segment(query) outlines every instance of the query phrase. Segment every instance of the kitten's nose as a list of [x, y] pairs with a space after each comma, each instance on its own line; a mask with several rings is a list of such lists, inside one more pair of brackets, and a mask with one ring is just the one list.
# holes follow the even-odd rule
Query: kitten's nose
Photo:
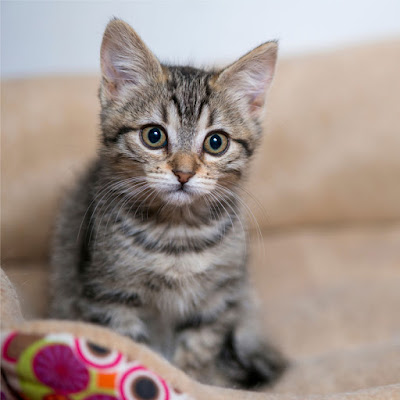
[[184, 184], [188, 182], [190, 178], [195, 174], [191, 172], [186, 172], [174, 170], [172, 172], [178, 177], [178, 181], [182, 184]]

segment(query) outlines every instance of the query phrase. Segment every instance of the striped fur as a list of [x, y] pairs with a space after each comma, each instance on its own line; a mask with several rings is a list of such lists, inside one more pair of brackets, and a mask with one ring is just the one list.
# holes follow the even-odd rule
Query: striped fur
[[[102, 141], [97, 159], [67, 197], [57, 223], [52, 259], [53, 269], [53, 292], [52, 315], [59, 318], [78, 319], [105, 325], [131, 338], [148, 344], [174, 363], [201, 381], [230, 387], [252, 387], [275, 380], [286, 364], [276, 351], [263, 343], [256, 334], [252, 315], [246, 267], [246, 235], [239, 187], [246, 175], [249, 161], [261, 137], [260, 121], [265, 95], [272, 77], [276, 54], [276, 44], [272, 42], [262, 45], [222, 71], [206, 71], [193, 68], [161, 65], [133, 30], [121, 20], [112, 20], [107, 28], [103, 40], [101, 55], [103, 77], [100, 89]], [[168, 135], [168, 146], [156, 150], [148, 148], [140, 138], [144, 128], [149, 125], [162, 127]], [[228, 134], [229, 146], [224, 154], [217, 156], [206, 153], [202, 146], [209, 132], [222, 132]], [[178, 176], [190, 177], [186, 182], [180, 183]]]

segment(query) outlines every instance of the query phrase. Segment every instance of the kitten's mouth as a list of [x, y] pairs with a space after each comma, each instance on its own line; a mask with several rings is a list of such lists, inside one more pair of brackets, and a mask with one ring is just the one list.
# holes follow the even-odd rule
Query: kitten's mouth
[[167, 191], [166, 197], [169, 202], [181, 205], [184, 204], [188, 204], [192, 202], [194, 198], [193, 193], [187, 188], [183, 185], [181, 186], [168, 192]]

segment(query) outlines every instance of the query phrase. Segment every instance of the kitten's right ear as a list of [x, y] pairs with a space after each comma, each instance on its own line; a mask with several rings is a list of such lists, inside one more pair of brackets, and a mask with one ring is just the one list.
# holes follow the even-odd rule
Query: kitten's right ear
[[112, 19], [107, 26], [103, 38], [101, 48], [101, 66], [103, 81], [103, 91], [107, 98], [111, 100], [120, 95], [122, 89], [128, 85], [134, 85], [139, 86], [146, 85], [152, 81], [162, 79], [163, 74], [161, 64], [136, 33], [130, 26], [130, 25], [119, 19]]
[[265, 104], [266, 96], [273, 78], [277, 56], [278, 45], [274, 40], [263, 44], [254, 49], [226, 68], [217, 76], [216, 84], [219, 88], [224, 90], [237, 101], [244, 101], [248, 108], [250, 115], [258, 119], [262, 117]]

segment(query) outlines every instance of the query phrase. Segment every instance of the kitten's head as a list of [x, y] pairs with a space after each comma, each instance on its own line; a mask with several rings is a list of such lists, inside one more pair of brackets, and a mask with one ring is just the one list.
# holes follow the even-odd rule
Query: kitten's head
[[265, 97], [273, 76], [277, 52], [277, 44], [273, 42], [264, 43], [224, 69], [216, 71], [206, 71], [189, 67], [175, 67], [162, 65], [128, 24], [116, 19], [109, 23], [104, 34], [101, 50], [102, 81], [100, 91], [103, 140], [102, 154], [117, 177], [131, 184], [138, 192], [149, 191], [162, 202], [174, 204], [188, 204], [227, 193], [235, 187], [248, 168], [248, 162], [257, 146], [261, 135], [261, 122], [265, 101]]

